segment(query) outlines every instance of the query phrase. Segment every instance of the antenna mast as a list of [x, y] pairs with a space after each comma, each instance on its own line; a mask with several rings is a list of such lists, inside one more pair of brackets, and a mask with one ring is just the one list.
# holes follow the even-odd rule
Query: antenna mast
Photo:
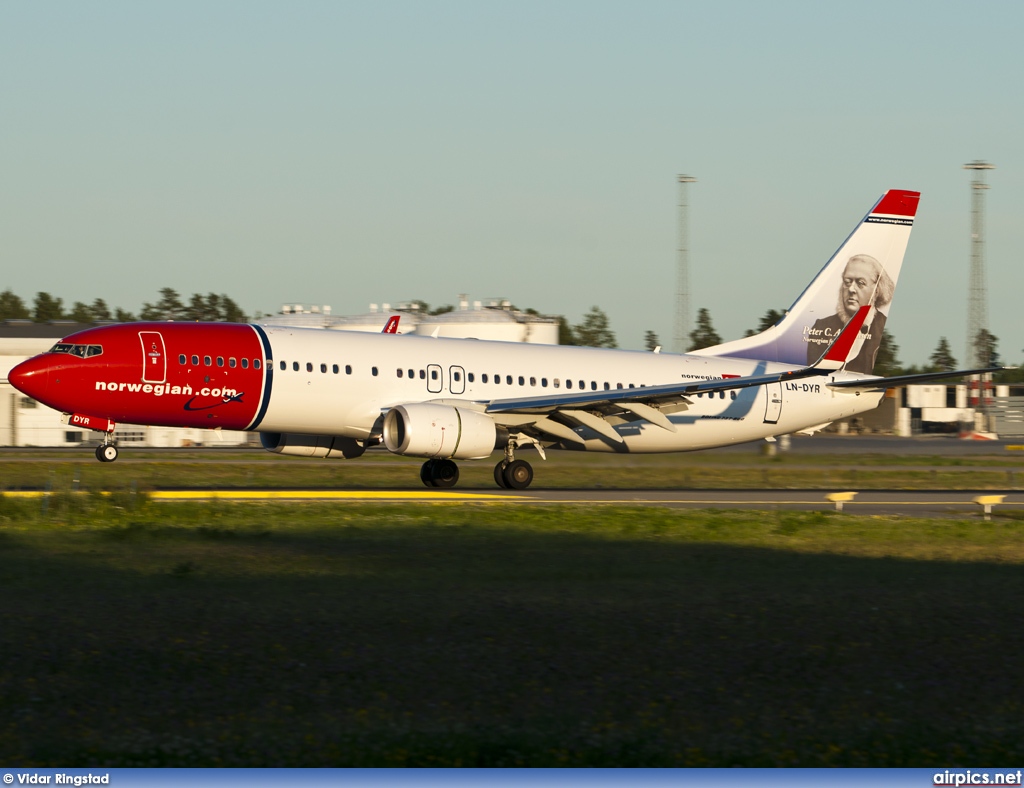
[[979, 160], [963, 165], [963, 168], [974, 171], [974, 178], [972, 182], [970, 275], [968, 296], [967, 355], [967, 366], [974, 368], [983, 362], [988, 363], [990, 359], [982, 358], [978, 348], [980, 333], [988, 328], [987, 309], [987, 294], [984, 255], [984, 192], [989, 188], [985, 181], [985, 171], [995, 169], [994, 165]]
[[688, 184], [696, 182], [696, 178], [686, 175], [678, 175], [677, 180], [679, 185], [678, 252], [676, 294], [676, 303], [674, 347], [675, 352], [682, 353], [687, 349], [687, 337], [690, 325], [690, 299], [688, 250]]

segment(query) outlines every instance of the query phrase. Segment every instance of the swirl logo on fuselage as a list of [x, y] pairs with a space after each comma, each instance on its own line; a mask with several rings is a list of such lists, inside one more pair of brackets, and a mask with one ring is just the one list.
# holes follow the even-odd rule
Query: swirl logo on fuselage
[[208, 405], [201, 405], [197, 406], [193, 405], [197, 397], [194, 396], [184, 403], [183, 408], [187, 411], [196, 411], [207, 410], [222, 406], [231, 402], [235, 402], [242, 403], [243, 401], [244, 392], [238, 392], [240, 393], [224, 396], [221, 400]]

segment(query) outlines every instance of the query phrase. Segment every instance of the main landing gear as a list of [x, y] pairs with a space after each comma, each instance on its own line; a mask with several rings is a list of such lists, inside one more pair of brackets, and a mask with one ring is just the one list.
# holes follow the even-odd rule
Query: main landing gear
[[533, 468], [526, 460], [517, 460], [511, 461], [503, 460], [495, 465], [494, 472], [494, 478], [499, 487], [518, 490], [526, 489], [531, 483], [533, 479]]
[[[523, 490], [529, 487], [533, 479], [533, 468], [526, 460], [515, 460], [516, 440], [510, 440], [505, 450], [505, 457], [494, 468], [494, 479], [496, 484], [503, 489]], [[429, 459], [421, 465], [420, 476], [421, 480], [427, 487], [448, 488], [455, 486], [459, 478], [459, 469], [455, 462], [449, 459]], [[541, 452], [539, 444], [535, 444]]]
[[505, 448], [505, 458], [494, 467], [494, 480], [499, 487], [507, 489], [521, 490], [529, 487], [533, 479], [533, 468], [526, 460], [515, 460], [515, 452], [518, 447], [518, 441], [527, 440], [535, 446], [542, 458], [547, 459], [541, 444], [531, 438], [525, 438], [520, 435], [512, 435]]
[[455, 486], [459, 477], [459, 470], [457, 464], [449, 459], [430, 459], [422, 464], [420, 474], [421, 481], [428, 487], [447, 488]]

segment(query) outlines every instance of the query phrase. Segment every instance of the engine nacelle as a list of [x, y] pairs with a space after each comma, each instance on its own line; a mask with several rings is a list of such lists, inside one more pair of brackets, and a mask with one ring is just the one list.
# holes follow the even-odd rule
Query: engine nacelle
[[383, 438], [386, 448], [396, 454], [449, 459], [479, 459], [488, 457], [497, 446], [497, 432], [495, 422], [487, 415], [473, 410], [445, 405], [423, 403], [397, 406], [389, 410], [384, 419]]
[[365, 446], [352, 438], [337, 436], [271, 433], [260, 433], [262, 448], [275, 453], [286, 455], [338, 459], [350, 459], [358, 457], [365, 452]]

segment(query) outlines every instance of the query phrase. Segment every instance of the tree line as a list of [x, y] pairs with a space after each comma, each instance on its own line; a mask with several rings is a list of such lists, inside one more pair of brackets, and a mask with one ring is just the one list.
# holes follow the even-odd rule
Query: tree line
[[[45, 292], [37, 293], [31, 307], [9, 289], [0, 292], [0, 321], [12, 319], [44, 323], [56, 320], [70, 320], [81, 323], [157, 321], [247, 322], [248, 318], [236, 302], [224, 294], [193, 294], [186, 303], [174, 289], [166, 287], [159, 291], [159, 298], [153, 303], [145, 303], [137, 316], [120, 308], [110, 309], [103, 299], [97, 298], [90, 305], [77, 301], [65, 309], [62, 299]], [[899, 347], [889, 330], [885, 328], [873, 372], [884, 376], [955, 370], [957, 363], [946, 337], [941, 337], [927, 364], [905, 366], [899, 359]], [[572, 324], [563, 316], [556, 316], [559, 325], [558, 342], [563, 345], [616, 348], [618, 344], [606, 313], [595, 304], [578, 323]], [[687, 352], [721, 344], [723, 340], [714, 328], [709, 309], [699, 308]], [[974, 341], [979, 366], [997, 366], [1003, 363], [998, 348], [998, 338], [983, 328]], [[760, 320], [757, 327], [746, 332], [747, 337], [766, 330], [784, 317], [784, 311], [769, 309]], [[1003, 371], [996, 376], [997, 382], [1024, 382], [1024, 369]], [[452, 311], [454, 307], [445, 305], [432, 309], [425, 301], [415, 301], [419, 311], [434, 315]], [[649, 329], [644, 336], [644, 347], [651, 352], [661, 346], [657, 334]], [[538, 311], [527, 307], [525, 314], [540, 315]]]
[[232, 298], [222, 294], [193, 294], [186, 303], [174, 289], [164, 287], [159, 292], [160, 298], [154, 303], [144, 303], [138, 316], [121, 308], [111, 309], [101, 297], [88, 304], [78, 301], [66, 309], [62, 299], [45, 292], [37, 293], [31, 306], [9, 289], [0, 292], [0, 320], [30, 320], [37, 323], [45, 323], [56, 320], [69, 320], [82, 323], [152, 321], [174, 320], [178, 321], [247, 322], [247, 316]]

